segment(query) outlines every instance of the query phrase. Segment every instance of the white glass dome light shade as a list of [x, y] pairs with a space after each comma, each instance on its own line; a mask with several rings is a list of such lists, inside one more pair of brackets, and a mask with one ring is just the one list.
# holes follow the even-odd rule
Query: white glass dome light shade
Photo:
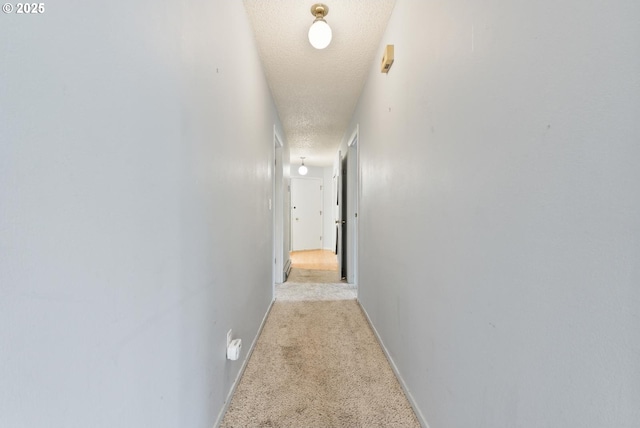
[[332, 31], [330, 27], [323, 18], [317, 18], [313, 23], [310, 28], [308, 33], [308, 37], [311, 44], [314, 48], [319, 49], [323, 49], [327, 47], [330, 43], [332, 39]]
[[304, 165], [304, 161], [305, 157], [300, 157], [301, 161], [301, 165], [298, 169], [298, 173], [303, 176], [307, 174], [308, 170], [308, 168]]

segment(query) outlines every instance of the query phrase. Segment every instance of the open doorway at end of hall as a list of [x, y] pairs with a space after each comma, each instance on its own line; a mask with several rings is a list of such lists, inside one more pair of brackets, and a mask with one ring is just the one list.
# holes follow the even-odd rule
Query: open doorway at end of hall
[[[348, 142], [346, 152], [338, 151], [334, 164], [332, 180], [330, 170], [324, 181], [332, 183], [331, 189], [325, 189], [331, 193], [325, 209], [327, 216], [334, 215], [329, 220], [330, 224], [325, 231], [325, 235], [335, 233], [335, 241], [329, 247], [335, 250], [329, 250], [326, 245], [322, 248], [322, 232], [315, 233], [317, 225], [322, 230], [322, 203], [307, 213], [294, 196], [296, 186], [301, 188], [304, 181], [292, 178], [291, 195], [292, 251], [290, 255], [292, 271], [287, 281], [294, 282], [300, 277], [296, 274], [304, 270], [310, 282], [328, 283], [345, 282], [357, 288], [358, 280], [358, 210], [360, 189], [359, 156], [359, 126], [357, 126]], [[302, 232], [296, 233], [296, 227], [301, 228], [303, 221], [310, 217], [314, 232], [309, 235], [310, 244], [301, 244], [302, 241], [296, 242], [296, 235], [303, 236]], [[319, 198], [311, 195], [316, 191], [310, 188], [304, 192], [304, 198], [309, 200], [301, 205], [312, 206]], [[320, 200], [322, 198], [322, 181], [320, 181]], [[335, 222], [335, 232], [328, 232], [332, 227]], [[317, 214], [321, 217], [318, 222]]]
[[334, 251], [324, 248], [323, 230], [324, 210], [324, 197], [323, 180], [319, 172], [317, 177], [295, 177], [291, 179], [291, 250], [290, 254], [291, 270], [286, 282], [317, 283], [337, 283], [342, 281], [339, 273], [337, 257]]
[[293, 251], [290, 253], [291, 261], [291, 272], [287, 280], [289, 282], [315, 283], [337, 283], [344, 282], [338, 270], [338, 263], [336, 253], [330, 250], [317, 249], [315, 250], [309, 250]]

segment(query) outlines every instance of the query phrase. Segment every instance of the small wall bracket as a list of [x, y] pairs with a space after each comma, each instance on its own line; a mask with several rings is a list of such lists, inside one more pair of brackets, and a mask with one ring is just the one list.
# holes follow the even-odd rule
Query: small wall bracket
[[386, 45], [383, 55], [381, 63], [381, 72], [384, 73], [388, 73], [394, 61], [394, 45]]

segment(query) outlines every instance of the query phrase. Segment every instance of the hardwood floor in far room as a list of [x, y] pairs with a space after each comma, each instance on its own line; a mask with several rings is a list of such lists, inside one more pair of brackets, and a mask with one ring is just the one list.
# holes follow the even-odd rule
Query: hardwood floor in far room
[[292, 268], [284, 284], [276, 284], [275, 296], [276, 300], [295, 301], [357, 300], [357, 287], [352, 284], [348, 284], [345, 279], [340, 276], [338, 269], [337, 257], [331, 250], [308, 250], [291, 252]]
[[318, 270], [337, 271], [338, 267], [337, 256], [332, 250], [305, 250], [303, 251], [294, 251], [290, 253], [291, 263], [292, 268], [312, 270]]

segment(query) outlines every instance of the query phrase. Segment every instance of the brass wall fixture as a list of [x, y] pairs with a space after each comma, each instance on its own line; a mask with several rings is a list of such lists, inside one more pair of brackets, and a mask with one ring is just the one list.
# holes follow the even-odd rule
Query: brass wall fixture
[[388, 73], [394, 61], [394, 45], [386, 45], [383, 55], [381, 63], [381, 72], [384, 73]]

